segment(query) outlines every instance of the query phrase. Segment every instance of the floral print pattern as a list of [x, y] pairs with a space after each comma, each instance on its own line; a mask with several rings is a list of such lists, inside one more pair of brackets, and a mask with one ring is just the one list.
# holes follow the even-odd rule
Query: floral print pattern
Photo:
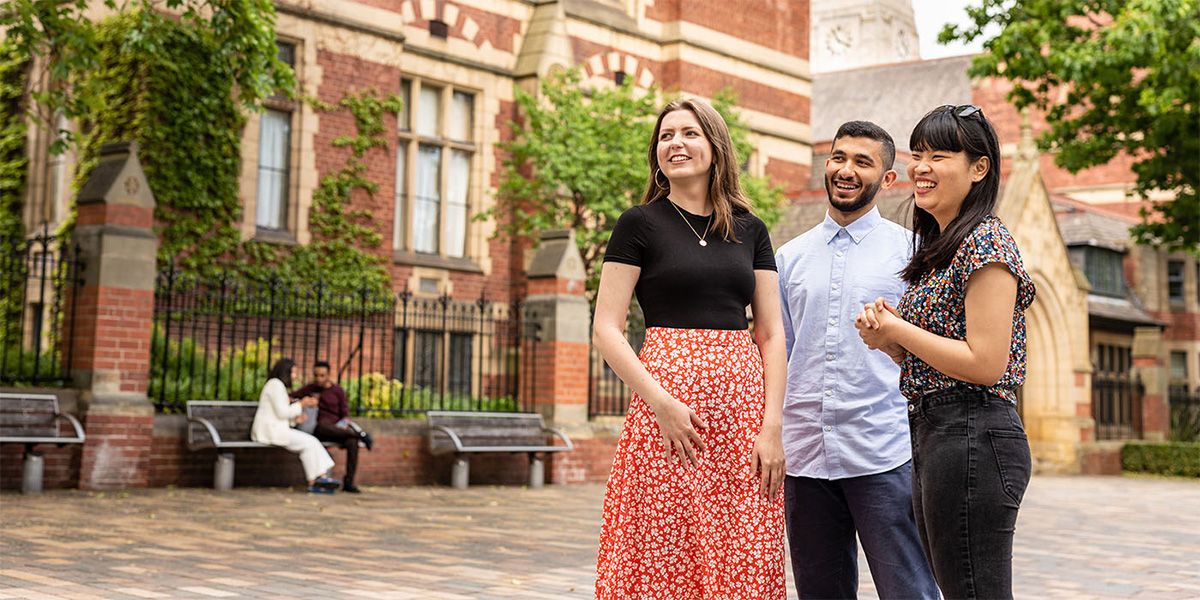
[[942, 373], [910, 354], [902, 367], [900, 391], [909, 399], [916, 399], [930, 392], [955, 386], [987, 390], [1015, 403], [1015, 389], [1024, 383], [1026, 364], [1026, 322], [1024, 312], [1032, 303], [1036, 293], [1034, 284], [1025, 269], [1015, 240], [1000, 220], [994, 216], [987, 216], [962, 242], [948, 267], [930, 272], [918, 283], [908, 288], [898, 307], [901, 317], [907, 321], [937, 335], [958, 340], [966, 340], [965, 298], [968, 280], [973, 273], [989, 263], [1002, 263], [1018, 280], [1018, 293], [1013, 315], [1013, 331], [1007, 368], [997, 384], [990, 387], [962, 382]]
[[746, 330], [681, 329], [649, 327], [640, 357], [649, 372], [672, 396], [690, 406], [708, 426], [700, 432], [707, 449], [699, 455], [700, 466], [687, 468], [664, 459], [664, 446], [654, 413], [636, 393], [632, 397], [606, 489], [597, 569], [596, 594], [597, 599], [748, 600], [780, 600], [785, 598], [783, 497], [768, 501], [759, 495], [759, 475], [751, 470], [752, 451], [764, 417], [763, 365], [759, 351]]

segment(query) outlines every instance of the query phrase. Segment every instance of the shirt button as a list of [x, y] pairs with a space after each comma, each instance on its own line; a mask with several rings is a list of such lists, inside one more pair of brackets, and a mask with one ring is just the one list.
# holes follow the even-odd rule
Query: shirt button
[[836, 325], [837, 321], [836, 319], [830, 319], [829, 322], [830, 325]]
[[834, 429], [833, 428], [832, 426], [825, 426], [823, 431], [830, 432]]
[[826, 355], [828, 356], [826, 357], [827, 361], [831, 361], [835, 360], [835, 355], [831, 353]]
[[839, 288], [839, 284], [837, 283], [832, 284], [832, 289], [836, 290]]
[[913, 404], [909, 404], [908, 407], [908, 411], [910, 412], [914, 412], [915, 410], [915, 405]]
[[844, 255], [844, 253], [842, 252], [837, 252], [835, 256], [838, 258], [842, 258]]
[[833, 395], [833, 391], [831, 390], [826, 390], [825, 393], [826, 396], [831, 396]]

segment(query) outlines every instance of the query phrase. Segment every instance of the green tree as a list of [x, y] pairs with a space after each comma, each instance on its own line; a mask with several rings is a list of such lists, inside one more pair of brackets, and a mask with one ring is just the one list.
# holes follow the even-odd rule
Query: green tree
[[[593, 293], [598, 285], [600, 264], [613, 226], [622, 212], [640, 201], [649, 177], [645, 155], [659, 105], [658, 94], [638, 92], [629, 85], [584, 89], [578, 70], [566, 70], [542, 80], [539, 97], [518, 90], [516, 99], [522, 118], [512, 124], [515, 138], [499, 145], [506, 154], [496, 207], [476, 218], [496, 218], [502, 232], [512, 235], [533, 235], [543, 229], [573, 229], [588, 277], [588, 291]], [[778, 219], [784, 193], [763, 177], [744, 176], [742, 182], [760, 217], [770, 225]], [[750, 154], [749, 132], [733, 108], [737, 97], [730, 91], [721, 91], [712, 103], [728, 122], [740, 161]]]
[[972, 23], [961, 27], [947, 24], [938, 38], [943, 42], [987, 37], [997, 25], [1001, 33], [983, 43], [986, 51], [975, 58], [970, 72], [972, 76], [1009, 78], [1015, 85], [1008, 98], [1019, 108], [1030, 106], [1044, 113], [1049, 127], [1039, 138], [1040, 147], [1054, 152], [1057, 164], [1073, 172], [1105, 163], [1122, 153], [1133, 158], [1137, 194], [1144, 196], [1159, 190], [1173, 192], [1175, 200], [1156, 204], [1132, 230], [1139, 243], [1175, 250], [1200, 252], [1200, 0], [983, 0], [966, 10]]

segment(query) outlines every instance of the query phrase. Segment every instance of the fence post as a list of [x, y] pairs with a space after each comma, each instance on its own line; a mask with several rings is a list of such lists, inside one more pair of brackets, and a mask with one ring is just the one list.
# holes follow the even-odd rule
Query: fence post
[[[1140, 418], [1142, 439], [1160, 441], [1166, 439], [1169, 432], [1169, 401], [1167, 391], [1168, 385], [1163, 349], [1162, 329], [1156, 326], [1135, 327], [1132, 354], [1132, 365], [1131, 380], [1140, 380], [1144, 387], [1140, 405], [1140, 415], [1135, 415], [1135, 424]], [[1139, 408], [1135, 401], [1135, 410]]]
[[74, 297], [75, 320], [67, 344], [73, 356], [72, 383], [81, 390], [80, 403], [87, 436], [82, 455], [79, 485], [81, 489], [108, 489], [147, 486], [149, 479], [149, 460], [153, 435], [154, 407], [147, 396], [153, 320], [157, 238], [153, 230], [155, 202], [131, 141], [102, 146], [98, 163], [77, 197], [77, 219], [73, 236], [81, 251], [83, 284]]
[[558, 427], [587, 423], [588, 367], [590, 336], [590, 308], [585, 295], [585, 273], [572, 230], [550, 230], [542, 233], [540, 244], [531, 262], [528, 273], [528, 295], [525, 301], [526, 315], [539, 326], [540, 339], [533, 347], [533, 361], [521, 361], [531, 366], [529, 377], [537, 408], [549, 422]]

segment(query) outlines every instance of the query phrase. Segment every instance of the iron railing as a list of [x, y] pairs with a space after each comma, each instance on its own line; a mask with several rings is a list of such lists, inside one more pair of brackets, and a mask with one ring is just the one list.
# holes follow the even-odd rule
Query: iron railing
[[1169, 390], [1170, 439], [1174, 441], [1189, 442], [1195, 442], [1200, 441], [1200, 386], [1189, 392], [1187, 385], [1170, 385]]
[[40, 232], [30, 237], [0, 237], [0, 385], [21, 386], [64, 386], [69, 384], [73, 357], [70, 347], [64, 340], [69, 340], [74, 324], [74, 309], [81, 284], [79, 276], [82, 267], [79, 257], [79, 248], [67, 239], [52, 232], [44, 224]]
[[314, 361], [328, 360], [338, 383], [347, 391], [352, 413], [359, 416], [404, 416], [435, 410], [533, 411], [533, 347], [537, 342], [537, 328], [524, 320], [521, 303], [492, 302], [483, 296], [474, 301], [415, 297], [407, 291], [399, 294], [332, 290], [321, 283], [289, 285], [278, 282], [246, 282], [230, 277], [202, 280], [168, 269], [159, 275], [156, 289], [150, 396], [161, 411], [180, 412], [188, 400], [257, 400], [271, 365], [281, 357], [292, 358], [306, 375]]
[[[588, 411], [589, 417], [606, 416], [625, 416], [631, 396], [631, 390], [603, 359], [593, 345], [590, 349]], [[626, 337], [635, 353], [640, 353], [645, 337], [644, 319], [636, 306], [631, 310], [627, 320]]]

